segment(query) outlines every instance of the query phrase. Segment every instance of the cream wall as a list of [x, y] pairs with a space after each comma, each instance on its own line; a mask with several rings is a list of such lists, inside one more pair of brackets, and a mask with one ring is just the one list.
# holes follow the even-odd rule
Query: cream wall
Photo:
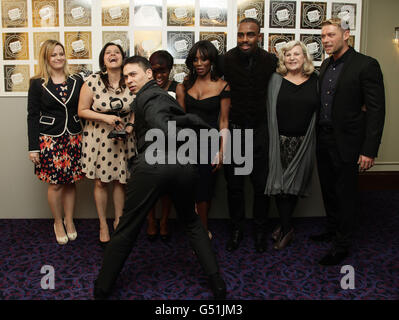
[[395, 27], [399, 27], [399, 20], [398, 16], [399, 10], [399, 0], [363, 0], [363, 7], [362, 35], [361, 44], [361, 51], [366, 54], [375, 58], [379, 61], [384, 77], [385, 90], [386, 94], [386, 118], [383, 136], [378, 158], [376, 160], [375, 171], [399, 171], [399, 151], [398, 142], [399, 126], [398, 127], [399, 114], [399, 46], [393, 43], [394, 31]]
[[[51, 214], [46, 199], [46, 185], [38, 180], [33, 173], [33, 167], [27, 157], [26, 97], [0, 97], [3, 118], [0, 128], [0, 141], [1, 145], [0, 168], [1, 177], [0, 188], [0, 218], [50, 218]], [[399, 117], [397, 106], [399, 102], [399, 83], [398, 79], [399, 69], [399, 48], [392, 43], [394, 27], [398, 25], [397, 13], [399, 12], [399, 0], [364, 0], [361, 51], [378, 59], [384, 74], [387, 98], [387, 116], [382, 145], [378, 160], [380, 164], [376, 166], [376, 170], [399, 170], [399, 153], [396, 136], [399, 132], [396, 122]], [[78, 183], [77, 187], [78, 193], [75, 217], [80, 218], [96, 218], [91, 180]], [[312, 188], [312, 196], [301, 201], [294, 216], [319, 216], [324, 214], [317, 177], [314, 173]], [[223, 176], [219, 176], [217, 187], [218, 192], [210, 216], [212, 218], [227, 218], [226, 199]], [[110, 200], [108, 215], [112, 216], [112, 205]], [[248, 199], [251, 192], [249, 184], [247, 188]], [[248, 200], [247, 206], [250, 212], [251, 205]], [[272, 216], [276, 213], [273, 207]]]

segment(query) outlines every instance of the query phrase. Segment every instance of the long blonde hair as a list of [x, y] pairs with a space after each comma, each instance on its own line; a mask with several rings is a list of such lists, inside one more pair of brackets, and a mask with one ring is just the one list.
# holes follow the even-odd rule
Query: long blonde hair
[[[65, 49], [63, 45], [59, 41], [49, 39], [51, 40], [47, 40], [41, 45], [38, 57], [38, 71], [36, 75], [32, 79], [40, 78], [44, 80], [44, 83], [46, 86], [51, 76], [51, 68], [49, 64], [49, 60], [52, 53], [53, 53], [54, 49], [57, 45], [61, 46], [65, 54]], [[64, 73], [67, 78], [70, 74], [68, 65], [65, 59]]]
[[289, 42], [279, 50], [278, 54], [279, 62], [276, 72], [284, 76], [288, 73], [287, 69], [284, 63], [284, 57], [285, 53], [297, 46], [301, 47], [305, 59], [304, 60], [303, 71], [302, 69], [303, 74], [308, 76], [314, 72], [314, 69], [313, 60], [307, 49], [307, 48], [303, 42], [294, 40]]

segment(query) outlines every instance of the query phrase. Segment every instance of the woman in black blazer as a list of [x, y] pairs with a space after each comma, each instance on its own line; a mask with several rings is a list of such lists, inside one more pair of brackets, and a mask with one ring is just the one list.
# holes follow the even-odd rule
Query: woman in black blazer
[[[73, 221], [73, 215], [76, 191], [75, 182], [83, 178], [80, 164], [81, 148], [81, 133], [82, 129], [81, 122], [77, 114], [78, 99], [83, 80], [79, 75], [69, 75], [64, 46], [56, 40], [46, 40], [40, 48], [38, 63], [38, 73], [31, 80], [28, 96], [28, 120], [29, 158], [35, 165], [35, 173], [41, 181], [48, 183], [48, 202], [54, 218], [54, 230], [58, 244], [65, 244], [70, 240], [76, 240], [77, 234]], [[64, 209], [65, 219], [62, 219]]]

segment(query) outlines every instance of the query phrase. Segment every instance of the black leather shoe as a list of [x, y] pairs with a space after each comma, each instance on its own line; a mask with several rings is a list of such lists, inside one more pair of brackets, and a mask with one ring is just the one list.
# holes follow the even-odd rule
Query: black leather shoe
[[169, 233], [167, 234], [160, 234], [160, 239], [164, 242], [168, 242], [170, 240], [171, 236]]
[[332, 241], [334, 237], [334, 233], [328, 232], [327, 232], [319, 234], [310, 236], [309, 239], [316, 242], [328, 242]]
[[104, 242], [99, 240], [99, 243], [102, 249], [105, 250], [107, 246], [110, 242], [111, 241], [106, 241]]
[[232, 233], [230, 238], [227, 243], [226, 247], [227, 251], [231, 252], [235, 250], [239, 247], [240, 242], [241, 242], [243, 237], [243, 233], [239, 230], [234, 230]]
[[331, 250], [328, 254], [323, 257], [319, 262], [319, 265], [326, 266], [330, 266], [339, 265], [348, 255], [349, 254], [348, 251], [341, 251]]
[[255, 235], [255, 249], [257, 253], [262, 253], [266, 251], [267, 245], [266, 238], [264, 233], [258, 233], [256, 234]]
[[209, 277], [209, 283], [214, 296], [214, 299], [217, 300], [224, 300], [226, 297], [226, 285], [224, 281], [221, 277], [219, 273], [217, 273], [210, 276]]
[[95, 286], [94, 287], [94, 293], [93, 291], [94, 296], [94, 300], [107, 300], [107, 299], [109, 295], [99, 288]]

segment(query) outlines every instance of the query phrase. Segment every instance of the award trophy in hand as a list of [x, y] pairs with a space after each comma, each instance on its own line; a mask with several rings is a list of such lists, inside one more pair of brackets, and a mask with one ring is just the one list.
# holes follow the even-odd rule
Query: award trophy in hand
[[[119, 118], [120, 116], [120, 111], [121, 111], [123, 107], [123, 103], [121, 99], [117, 98], [113, 98], [110, 102], [110, 106], [113, 112], [114, 111], [117, 115]], [[119, 131], [115, 129], [109, 133], [107, 137], [113, 139], [111, 138], [116, 138], [125, 139], [127, 135], [126, 131], [124, 129]], [[114, 124], [119, 125], [119, 121], [118, 121]]]

